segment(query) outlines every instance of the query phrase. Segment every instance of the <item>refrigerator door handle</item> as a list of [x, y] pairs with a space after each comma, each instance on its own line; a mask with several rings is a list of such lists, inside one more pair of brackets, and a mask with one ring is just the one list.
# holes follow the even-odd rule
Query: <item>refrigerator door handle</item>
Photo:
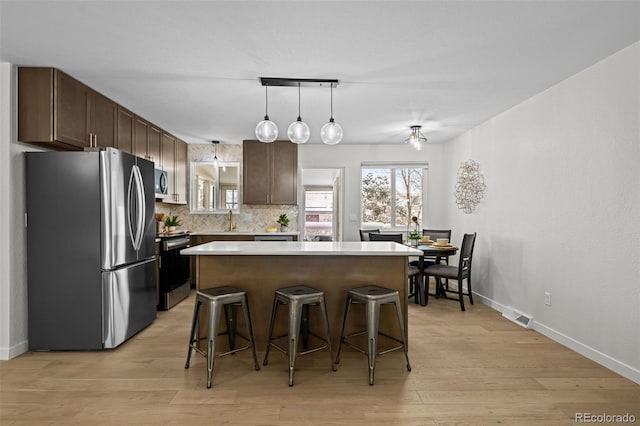
[[146, 207], [146, 199], [144, 191], [144, 184], [140, 170], [138, 166], [134, 164], [133, 168], [133, 172], [135, 176], [136, 184], [138, 206], [137, 211], [138, 216], [137, 219], [137, 228], [135, 249], [138, 250], [141, 248], [143, 240], [145, 227]]
[[[127, 197], [127, 202], [128, 204], [127, 209], [128, 229], [131, 242], [135, 250], [137, 250], [137, 234], [139, 230], [135, 229], [135, 236], [134, 234], [134, 226], [133, 224], [135, 219], [136, 225], [139, 219], [138, 217], [134, 218], [134, 209], [138, 211], [137, 206], [134, 207], [133, 198], [134, 194], [133, 192], [136, 184], [135, 179], [136, 179], [134, 170], [135, 166], [132, 167], [130, 175], [128, 184]], [[136, 198], [136, 203], [137, 205], [137, 197]]]

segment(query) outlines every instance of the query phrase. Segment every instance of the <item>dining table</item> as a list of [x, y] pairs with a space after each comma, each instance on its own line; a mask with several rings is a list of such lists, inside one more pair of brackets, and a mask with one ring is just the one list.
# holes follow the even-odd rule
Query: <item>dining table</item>
[[[433, 244], [418, 244], [416, 248], [422, 251], [422, 255], [420, 256], [418, 265], [419, 271], [418, 279], [419, 287], [416, 291], [417, 295], [417, 302], [422, 306], [426, 306], [427, 300], [425, 293], [428, 289], [429, 283], [425, 281], [424, 265], [425, 257], [434, 258], [436, 264], [441, 263], [442, 259], [445, 259], [456, 254], [459, 248], [453, 245], [440, 246]], [[436, 280], [436, 297], [445, 297], [446, 293], [440, 280]]]

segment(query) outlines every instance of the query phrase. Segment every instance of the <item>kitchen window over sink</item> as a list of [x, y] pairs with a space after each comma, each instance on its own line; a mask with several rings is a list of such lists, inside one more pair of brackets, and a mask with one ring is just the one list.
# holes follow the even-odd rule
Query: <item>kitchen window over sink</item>
[[396, 164], [384, 163], [376, 163], [374, 164], [362, 164], [361, 169], [361, 228], [406, 228], [411, 221], [411, 216], [416, 216], [419, 223], [422, 223], [426, 187], [427, 163], [400, 163]]

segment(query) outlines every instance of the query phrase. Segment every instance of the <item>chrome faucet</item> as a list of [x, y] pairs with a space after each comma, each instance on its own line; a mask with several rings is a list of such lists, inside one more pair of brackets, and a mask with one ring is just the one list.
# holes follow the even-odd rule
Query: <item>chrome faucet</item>
[[233, 224], [233, 215], [232, 210], [229, 210], [228, 215], [228, 221], [229, 225], [228, 227], [228, 231], [232, 232], [234, 227]]

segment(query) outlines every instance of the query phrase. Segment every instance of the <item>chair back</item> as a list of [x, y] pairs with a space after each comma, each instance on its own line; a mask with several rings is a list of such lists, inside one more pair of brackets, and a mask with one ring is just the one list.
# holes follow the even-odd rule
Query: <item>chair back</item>
[[361, 241], [370, 241], [369, 235], [373, 233], [377, 233], [376, 234], [380, 233], [380, 229], [367, 229], [365, 230], [361, 229], [359, 230], [360, 234], [360, 237]]
[[401, 233], [395, 234], [370, 233], [369, 235], [370, 241], [387, 241], [396, 242], [402, 244], [403, 240], [403, 236]]
[[435, 241], [436, 239], [441, 238], [447, 238], [450, 243], [451, 233], [451, 229], [445, 230], [427, 229], [423, 229], [422, 231], [422, 235], [425, 236], [430, 236], [431, 240]]
[[472, 234], [465, 234], [463, 238], [462, 245], [459, 256], [459, 262], [458, 273], [460, 279], [464, 279], [469, 276], [471, 271], [472, 259], [476, 236], [476, 232]]

